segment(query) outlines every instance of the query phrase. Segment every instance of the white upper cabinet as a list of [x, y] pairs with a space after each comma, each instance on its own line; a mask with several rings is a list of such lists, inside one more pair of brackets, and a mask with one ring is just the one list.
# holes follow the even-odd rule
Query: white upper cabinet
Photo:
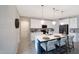
[[43, 23], [42, 25], [41, 22], [41, 21], [45, 24], [43, 25], [47, 25], [47, 28], [53, 28], [55, 26], [52, 25], [52, 21], [44, 20], [44, 21], [37, 19], [31, 19], [31, 28], [42, 28]]
[[40, 21], [41, 20], [31, 19], [31, 26], [29, 27], [34, 28], [41, 28]]
[[62, 19], [64, 20], [60, 20], [59, 23], [60, 25], [69, 24], [69, 19]]
[[77, 18], [70, 18], [69, 21], [69, 28], [77, 28]]

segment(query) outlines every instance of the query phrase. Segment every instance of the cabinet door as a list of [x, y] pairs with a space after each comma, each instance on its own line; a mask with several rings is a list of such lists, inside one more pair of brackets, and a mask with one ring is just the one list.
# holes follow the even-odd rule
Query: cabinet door
[[69, 21], [69, 28], [77, 28], [77, 18], [70, 18]]

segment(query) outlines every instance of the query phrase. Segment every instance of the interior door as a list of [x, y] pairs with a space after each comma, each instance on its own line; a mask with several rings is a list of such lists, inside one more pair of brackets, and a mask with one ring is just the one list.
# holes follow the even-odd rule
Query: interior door
[[21, 37], [20, 35], [20, 41], [18, 49], [18, 53], [31, 53], [29, 51], [31, 48], [30, 49], [31, 45], [30, 47], [31, 43], [30, 36], [30, 24], [29, 26], [30, 22], [28, 18], [21, 18], [20, 24], [21, 28], [20, 33]]

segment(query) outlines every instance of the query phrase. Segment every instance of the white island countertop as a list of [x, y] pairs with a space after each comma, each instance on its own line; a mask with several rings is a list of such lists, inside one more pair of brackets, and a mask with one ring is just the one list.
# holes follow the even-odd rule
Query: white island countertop
[[45, 34], [40, 35], [36, 36], [36, 40], [37, 38], [40, 42], [47, 41], [54, 40], [58, 38], [63, 38], [67, 36], [63, 34], [55, 34], [51, 35]]

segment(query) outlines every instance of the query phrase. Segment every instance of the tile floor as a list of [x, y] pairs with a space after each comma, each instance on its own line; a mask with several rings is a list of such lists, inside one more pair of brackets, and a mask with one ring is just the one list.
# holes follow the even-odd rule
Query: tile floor
[[[79, 41], [78, 43], [74, 43], [74, 50], [73, 50], [67, 54], [79, 54]], [[36, 54], [35, 47], [34, 46], [34, 42], [32, 45], [32, 48], [27, 51], [24, 51], [23, 54]], [[51, 54], [52, 54], [52, 53], [51, 52]]]

